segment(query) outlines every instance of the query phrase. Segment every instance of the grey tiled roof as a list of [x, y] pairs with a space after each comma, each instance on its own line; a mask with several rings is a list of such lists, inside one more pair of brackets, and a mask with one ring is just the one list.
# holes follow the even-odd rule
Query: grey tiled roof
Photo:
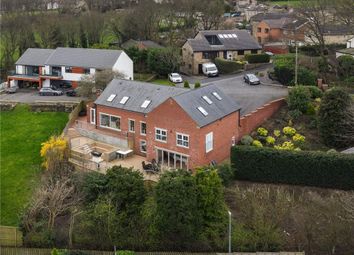
[[[240, 110], [240, 106], [233, 100], [225, 94], [214, 85], [211, 84], [197, 89], [192, 90], [182, 94], [175, 96], [174, 99], [188, 114], [198, 125], [200, 127], [207, 125], [232, 113], [236, 111]], [[209, 115], [205, 116], [198, 110], [198, 107], [203, 107], [208, 114]], [[209, 104], [201, 97], [206, 96], [212, 101], [212, 104]], [[213, 94], [214, 91], [222, 98], [219, 101]]]
[[32, 48], [28, 48], [15, 63], [17, 65], [25, 65], [40, 66], [44, 66], [45, 62], [54, 51], [53, 49], [48, 49]]
[[[206, 51], [212, 51], [235, 50], [242, 50], [261, 49], [261, 47], [251, 35], [245, 30], [209, 30], [207, 31], [199, 31], [203, 36], [212, 35], [216, 35], [222, 44], [223, 45], [210, 45], [206, 38], [204, 37], [201, 39], [188, 39], [187, 41], [195, 52]], [[217, 36], [221, 34], [236, 34], [238, 38], [224, 38]]]
[[[147, 113], [153, 110], [157, 106], [169, 98], [186, 91], [186, 89], [179, 88], [168, 86], [157, 85], [149, 83], [116, 79], [113, 79], [108, 85], [101, 95], [98, 98], [95, 102], [97, 104], [126, 110], [131, 111], [143, 113]], [[141, 106], [145, 100], [151, 100], [151, 102], [147, 108], [142, 108]], [[124, 96], [128, 96], [129, 98], [125, 105], [119, 103]], [[107, 98], [114, 93], [116, 96], [112, 102], [108, 102]]]
[[253, 22], [259, 22], [265, 19], [277, 19], [290, 17], [294, 17], [294, 14], [284, 13], [258, 13], [250, 18], [250, 21]]
[[47, 60], [45, 64], [51, 65], [66, 66], [71, 66], [87, 68], [111, 69], [116, 62], [122, 52], [121, 50], [92, 49], [74, 48], [60, 48], [59, 46]]
[[[230, 114], [240, 109], [240, 107], [229, 97], [221, 91], [214, 85], [204, 86], [198, 89], [193, 90], [153, 84], [149, 83], [133, 81], [114, 79], [106, 88], [95, 102], [95, 104], [142, 113], [149, 113], [159, 105], [169, 98], [173, 98], [188, 115], [201, 127], [209, 124]], [[152, 100], [148, 107], [144, 109], [141, 106], [145, 100]], [[197, 108], [201, 106], [207, 111], [208, 115], [204, 116]], [[124, 96], [130, 97], [124, 105], [119, 103]], [[112, 102], [108, 102], [107, 99], [113, 94], [117, 95]], [[213, 102], [209, 104], [201, 97], [206, 96]], [[219, 100], [211, 93], [215, 92], [223, 99]]]

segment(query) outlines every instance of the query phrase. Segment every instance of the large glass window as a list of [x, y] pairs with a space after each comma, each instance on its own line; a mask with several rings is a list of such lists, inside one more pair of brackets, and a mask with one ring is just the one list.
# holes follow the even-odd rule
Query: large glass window
[[206, 148], [206, 152], [209, 152], [213, 150], [213, 132], [211, 132], [207, 134], [206, 137], [205, 142]]
[[100, 113], [100, 126], [105, 128], [109, 128], [113, 129], [120, 130], [120, 117], [115, 116], [102, 113]]
[[176, 136], [176, 142], [177, 146], [188, 148], [189, 148], [189, 135], [184, 134], [180, 133], [177, 133]]
[[165, 142], [167, 141], [167, 130], [162, 129], [158, 128], [156, 128], [155, 131], [155, 139], [156, 141]]
[[130, 119], [129, 120], [129, 132], [133, 132], [134, 134], [135, 130], [135, 121]]

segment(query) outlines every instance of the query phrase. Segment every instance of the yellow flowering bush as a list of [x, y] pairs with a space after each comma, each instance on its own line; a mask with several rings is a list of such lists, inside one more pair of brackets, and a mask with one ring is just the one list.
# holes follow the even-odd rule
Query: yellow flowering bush
[[266, 137], [268, 134], [268, 130], [262, 127], [259, 127], [257, 130], [258, 135]]
[[300, 134], [295, 134], [292, 138], [293, 141], [297, 143], [304, 143], [305, 141], [305, 136], [304, 136]]
[[262, 143], [258, 140], [254, 140], [252, 143], [253, 146], [258, 147], [263, 147]]
[[281, 134], [280, 130], [274, 130], [273, 133], [275, 137], [279, 137]]
[[288, 126], [283, 128], [283, 133], [288, 136], [294, 136], [296, 133], [296, 129], [292, 127]]
[[284, 142], [283, 144], [274, 146], [275, 149], [284, 150], [293, 150], [297, 149], [293, 143], [289, 141]]
[[266, 143], [269, 145], [274, 145], [275, 141], [275, 138], [271, 136], [267, 136], [266, 139]]
[[58, 136], [51, 136], [49, 140], [43, 143], [40, 151], [40, 155], [44, 158], [43, 166], [47, 168], [48, 168], [49, 162], [54, 156], [56, 160], [63, 160], [67, 154], [68, 145], [67, 140], [62, 137]]

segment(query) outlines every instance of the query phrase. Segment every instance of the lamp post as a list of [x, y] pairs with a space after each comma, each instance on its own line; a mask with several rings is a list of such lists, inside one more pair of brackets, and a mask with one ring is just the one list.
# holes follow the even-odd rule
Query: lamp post
[[230, 255], [231, 253], [231, 218], [232, 214], [231, 211], [228, 211], [229, 219], [229, 232], [228, 230], [229, 234], [229, 244], [228, 251]]

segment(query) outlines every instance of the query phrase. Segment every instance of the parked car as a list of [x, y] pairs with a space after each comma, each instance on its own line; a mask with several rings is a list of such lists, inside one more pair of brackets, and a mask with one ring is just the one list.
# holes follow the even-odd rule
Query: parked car
[[39, 95], [42, 96], [59, 96], [63, 95], [63, 92], [58, 90], [54, 90], [53, 88], [45, 87], [46, 88], [41, 88], [39, 92]]
[[259, 85], [260, 83], [260, 81], [256, 75], [252, 74], [245, 74], [244, 77], [244, 81], [249, 84], [252, 85]]
[[169, 80], [174, 83], [182, 83], [183, 81], [183, 80], [180, 74], [176, 73], [170, 73], [168, 76]]
[[17, 92], [18, 88], [17, 86], [11, 86], [13, 87], [5, 88], [5, 93], [12, 94]]
[[67, 91], [66, 90], [66, 95], [70, 97], [75, 97], [79, 96], [78, 92], [76, 91], [78, 90], [72, 89]]
[[218, 70], [215, 64], [213, 63], [203, 63], [202, 66], [202, 70], [203, 74], [209, 77], [214, 77], [219, 75]]

